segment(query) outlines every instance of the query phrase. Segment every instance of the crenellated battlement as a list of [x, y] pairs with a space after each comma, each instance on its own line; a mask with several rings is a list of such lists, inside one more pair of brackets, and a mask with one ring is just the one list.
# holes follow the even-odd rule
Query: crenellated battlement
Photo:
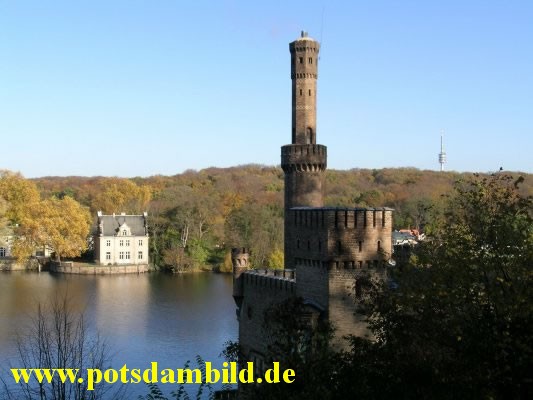
[[323, 145], [317, 144], [292, 144], [288, 145], [281, 146], [281, 153], [282, 157], [288, 157], [296, 155], [302, 155], [300, 156], [306, 155], [327, 156], [327, 147]]
[[296, 172], [319, 172], [324, 171], [327, 167], [327, 150], [326, 146], [314, 144], [294, 144], [283, 146], [281, 150], [281, 166], [285, 173]]
[[232, 248], [231, 253], [232, 264], [234, 269], [239, 268], [245, 268], [245, 269], [249, 268], [249, 260], [250, 250], [247, 248]]
[[305, 41], [298, 40], [290, 44], [289, 48], [290, 48], [291, 53], [296, 52], [310, 52], [315, 53], [320, 50], [319, 49], [320, 47], [318, 43], [311, 40]]
[[290, 223], [293, 227], [316, 228], [351, 229], [362, 228], [386, 228], [390, 230], [392, 223], [392, 215], [393, 209], [386, 207], [353, 208], [339, 207], [294, 207], [289, 210], [290, 216]]
[[314, 53], [319, 52], [320, 46], [319, 42], [314, 40], [308, 36], [307, 32], [303, 31], [302, 30], [300, 38], [297, 39], [289, 44], [289, 47], [291, 54], [297, 52], [310, 52]]
[[285, 254], [286, 265], [289, 269], [308, 264], [302, 264], [302, 259], [319, 260], [325, 263], [329, 270], [360, 269], [375, 268], [380, 266], [389, 259], [392, 253], [391, 230], [392, 226], [392, 209], [385, 207], [357, 208], [337, 207], [293, 207], [287, 211], [285, 218], [286, 233]]
[[245, 293], [248, 289], [254, 290], [261, 288], [271, 289], [284, 291], [290, 293], [294, 293], [296, 282], [295, 270], [274, 270], [264, 269], [262, 270], [250, 270], [245, 272], [241, 277], [243, 280], [244, 289]]

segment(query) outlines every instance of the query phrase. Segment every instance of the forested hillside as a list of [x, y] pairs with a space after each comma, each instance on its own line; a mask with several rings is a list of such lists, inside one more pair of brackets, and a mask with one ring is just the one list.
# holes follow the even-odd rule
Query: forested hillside
[[[152, 259], [157, 264], [171, 266], [176, 270], [198, 267], [208, 263], [229, 267], [228, 249], [234, 246], [246, 246], [252, 249], [254, 266], [280, 266], [281, 252], [283, 245], [283, 172], [279, 167], [245, 165], [231, 168], [210, 168], [199, 171], [188, 170], [175, 176], [154, 176], [146, 178], [70, 177], [42, 177], [34, 180], [43, 198], [70, 196], [89, 208], [93, 217], [99, 209], [106, 213], [140, 213], [148, 210], [152, 237]], [[330, 170], [326, 171], [326, 206], [387, 206], [395, 209], [394, 224], [395, 229], [410, 227], [431, 230], [432, 216], [442, 210], [443, 196], [451, 191], [454, 182], [469, 177], [473, 173], [423, 171], [412, 168], [374, 170], [356, 169], [346, 171]], [[533, 195], [533, 174], [512, 173], [515, 177], [524, 176], [521, 190], [524, 195]]]

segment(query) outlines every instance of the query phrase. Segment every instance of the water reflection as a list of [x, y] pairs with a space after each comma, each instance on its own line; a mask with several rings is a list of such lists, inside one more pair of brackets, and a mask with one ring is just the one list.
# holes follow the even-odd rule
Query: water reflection
[[[194, 360], [197, 354], [206, 360], [221, 363], [219, 356], [225, 341], [237, 339], [237, 325], [233, 300], [231, 296], [232, 284], [231, 277], [213, 274], [177, 275], [154, 274], [105, 276], [52, 275], [47, 273], [0, 273], [0, 365], [5, 368], [9, 361], [16, 362], [16, 352], [15, 333], [24, 330], [29, 316], [35, 313], [37, 302], [49, 302], [57, 295], [67, 292], [70, 304], [75, 311], [84, 311], [90, 326], [96, 328], [108, 341], [115, 354], [113, 367], [120, 367], [125, 363], [130, 368], [146, 368], [152, 360], [159, 362], [160, 368], [181, 368], [187, 360]], [[146, 388], [136, 384], [133, 392], [146, 394]]]

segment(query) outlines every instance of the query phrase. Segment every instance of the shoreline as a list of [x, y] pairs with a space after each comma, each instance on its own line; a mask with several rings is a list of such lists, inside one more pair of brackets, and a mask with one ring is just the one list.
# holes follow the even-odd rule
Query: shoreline
[[135, 264], [113, 265], [103, 265], [84, 263], [80, 263], [69, 261], [62, 262], [51, 262], [48, 270], [53, 273], [66, 274], [95, 275], [129, 274], [138, 274], [150, 272], [154, 270], [154, 268], [148, 264]]

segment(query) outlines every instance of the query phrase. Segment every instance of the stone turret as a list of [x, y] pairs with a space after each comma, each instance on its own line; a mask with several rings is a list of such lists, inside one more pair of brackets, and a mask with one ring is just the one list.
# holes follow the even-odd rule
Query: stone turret
[[[249, 257], [250, 253], [249, 249], [245, 248], [233, 248], [231, 252], [232, 267], [233, 281], [233, 297], [239, 310], [242, 304], [243, 294], [243, 283], [241, 277], [242, 274], [250, 268], [249, 261]], [[239, 314], [239, 311], [236, 313]]]
[[316, 143], [316, 105], [319, 43], [308, 36], [306, 32], [302, 32], [301, 37], [289, 44], [291, 56], [292, 104], [292, 143], [281, 148], [281, 166], [285, 174], [285, 268], [292, 268], [293, 258], [291, 252], [292, 233], [287, 223], [291, 207], [323, 207], [323, 192], [322, 185], [324, 173], [327, 166], [327, 147]]

